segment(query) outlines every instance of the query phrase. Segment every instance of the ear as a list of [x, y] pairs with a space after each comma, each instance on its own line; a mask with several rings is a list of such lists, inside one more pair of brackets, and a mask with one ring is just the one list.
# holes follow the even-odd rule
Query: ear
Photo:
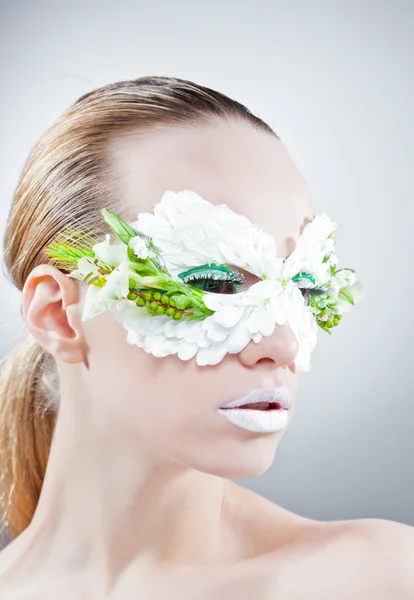
[[76, 280], [67, 276], [51, 265], [43, 264], [34, 268], [29, 275], [22, 290], [22, 314], [27, 327], [38, 343], [48, 352], [61, 361], [68, 363], [75, 363], [86, 362], [86, 345], [81, 320], [81, 295]]

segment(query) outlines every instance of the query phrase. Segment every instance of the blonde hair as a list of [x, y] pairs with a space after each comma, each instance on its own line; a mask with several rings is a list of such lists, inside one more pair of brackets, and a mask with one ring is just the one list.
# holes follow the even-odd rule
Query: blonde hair
[[[4, 243], [5, 264], [12, 281], [21, 291], [27, 277], [34, 267], [48, 261], [44, 254], [45, 247], [75, 218], [92, 227], [102, 227], [100, 212], [101, 207], [122, 215], [123, 208], [108, 150], [112, 141], [128, 132], [149, 130], [157, 125], [180, 124], [196, 124], [218, 118], [234, 118], [276, 136], [272, 129], [240, 103], [214, 90], [182, 79], [165, 77], [143, 77], [104, 86], [82, 96], [46, 131], [33, 147], [20, 176], [10, 209]], [[58, 382], [53, 357], [42, 349], [32, 337], [28, 335], [0, 362], [0, 516], [3, 520], [3, 530], [12, 540], [30, 524], [41, 492], [59, 404]]]

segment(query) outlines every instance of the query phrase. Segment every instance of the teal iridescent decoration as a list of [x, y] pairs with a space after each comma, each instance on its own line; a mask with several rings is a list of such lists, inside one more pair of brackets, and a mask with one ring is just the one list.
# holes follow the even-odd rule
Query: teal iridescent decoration
[[210, 263], [200, 266], [194, 267], [180, 274], [177, 276], [185, 282], [190, 279], [192, 279], [192, 276], [196, 275], [200, 277], [204, 277], [211, 273], [211, 270], [214, 269], [214, 271], [219, 271], [229, 276], [235, 275], [232, 271], [223, 265], [218, 265], [214, 263]]
[[299, 273], [295, 275], [292, 279], [292, 280], [299, 285], [297, 286], [301, 288], [312, 289], [315, 285], [315, 279], [311, 274], [304, 272], [299, 272]]

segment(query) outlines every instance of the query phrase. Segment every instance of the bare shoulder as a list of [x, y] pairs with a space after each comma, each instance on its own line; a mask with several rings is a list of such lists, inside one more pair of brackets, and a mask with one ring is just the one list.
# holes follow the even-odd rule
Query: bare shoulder
[[408, 598], [414, 598], [414, 527], [396, 522], [380, 519], [363, 519], [350, 522], [349, 529], [345, 536], [362, 560], [366, 560], [367, 572], [377, 576], [378, 582], [382, 585], [385, 592], [384, 598], [392, 598], [396, 600]]
[[281, 598], [292, 600], [303, 598], [304, 591], [308, 600], [314, 599], [357, 600], [414, 600], [414, 527], [382, 519], [360, 519], [359, 520], [332, 522], [311, 522], [293, 542], [275, 553], [272, 565], [270, 560], [275, 593]]
[[347, 534], [356, 540], [363, 541], [374, 547], [380, 551], [384, 550], [389, 551], [392, 549], [399, 554], [398, 558], [403, 559], [406, 551], [411, 562], [414, 558], [412, 552], [414, 548], [414, 527], [404, 524], [384, 519], [373, 519], [362, 519], [345, 522], [339, 522], [340, 524], [344, 523]]

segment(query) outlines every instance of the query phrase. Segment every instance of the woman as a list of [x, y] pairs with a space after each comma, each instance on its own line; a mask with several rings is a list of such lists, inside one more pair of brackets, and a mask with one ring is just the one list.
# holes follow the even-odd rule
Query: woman
[[[12, 541], [0, 554], [0, 597], [5, 600], [16, 598], [256, 598], [413, 598], [413, 531], [407, 526], [378, 519], [321, 523], [288, 511], [229, 480], [263, 474], [269, 467], [294, 411], [299, 370], [308, 369], [317, 326], [327, 329], [338, 324], [354, 281], [338, 284], [329, 218], [318, 222], [305, 182], [274, 131], [240, 104], [215, 91], [184, 80], [162, 77], [150, 77], [108, 85], [83, 96], [48, 130], [32, 150], [15, 193], [5, 238], [5, 260], [14, 282], [22, 292], [22, 313], [30, 335], [3, 361], [1, 399], [2, 494], [1, 513]], [[316, 285], [326, 275], [325, 285], [335, 280], [337, 294], [332, 315], [317, 294]], [[312, 274], [306, 271], [307, 243], [324, 249]], [[242, 400], [251, 407], [231, 409]], [[325, 226], [322, 244], [317, 237]]]

